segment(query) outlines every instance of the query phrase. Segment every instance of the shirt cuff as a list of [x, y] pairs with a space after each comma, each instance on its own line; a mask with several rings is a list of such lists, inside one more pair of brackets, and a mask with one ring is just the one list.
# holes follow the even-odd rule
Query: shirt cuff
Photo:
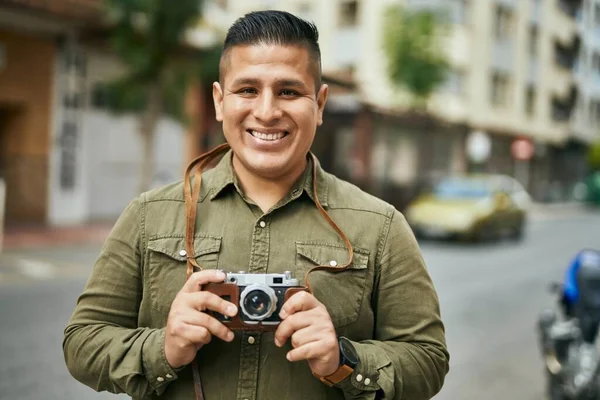
[[391, 361], [386, 354], [377, 347], [369, 343], [360, 343], [351, 341], [357, 352], [360, 360], [353, 372], [350, 376], [334, 385], [343, 391], [347, 399], [351, 399], [374, 398], [376, 392], [383, 389], [380, 384], [380, 370], [385, 367], [391, 364]]
[[142, 352], [143, 365], [146, 377], [150, 385], [159, 396], [165, 391], [167, 384], [177, 379], [177, 375], [175, 371], [170, 365], [166, 359], [164, 347], [165, 333], [165, 328], [155, 330], [148, 336], [143, 345]]

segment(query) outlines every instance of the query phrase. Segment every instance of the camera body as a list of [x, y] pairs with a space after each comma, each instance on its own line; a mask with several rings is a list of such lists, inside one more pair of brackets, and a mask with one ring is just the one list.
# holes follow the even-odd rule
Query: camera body
[[262, 274], [251, 274], [241, 271], [237, 273], [227, 273], [223, 283], [213, 283], [206, 285], [204, 289], [238, 306], [238, 314], [231, 318], [215, 312], [210, 313], [232, 330], [274, 331], [281, 321], [279, 313], [284, 303], [293, 295], [301, 291], [307, 291], [307, 288], [299, 285], [298, 279], [292, 277], [292, 272]]

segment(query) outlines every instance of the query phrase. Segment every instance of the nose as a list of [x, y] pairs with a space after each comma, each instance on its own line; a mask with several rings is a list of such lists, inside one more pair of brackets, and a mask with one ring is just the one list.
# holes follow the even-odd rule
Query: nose
[[272, 92], [268, 91], [263, 91], [258, 98], [253, 111], [253, 116], [261, 122], [266, 124], [278, 121], [282, 115], [282, 111], [276, 97]]

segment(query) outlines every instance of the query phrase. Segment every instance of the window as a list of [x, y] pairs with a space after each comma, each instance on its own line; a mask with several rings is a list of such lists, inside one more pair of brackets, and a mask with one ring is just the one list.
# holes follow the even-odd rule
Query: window
[[507, 74], [499, 72], [494, 72], [492, 76], [491, 104], [495, 106], [505, 106], [509, 103], [510, 87], [510, 80]]
[[529, 36], [529, 42], [528, 44], [529, 52], [531, 56], [536, 56], [537, 54], [538, 40], [538, 30], [537, 26], [532, 26], [530, 27]]
[[443, 89], [445, 91], [459, 96], [463, 95], [464, 91], [464, 72], [456, 70], [452, 70], [447, 73], [446, 80], [444, 84]]
[[535, 87], [531, 86], [526, 87], [525, 102], [525, 111], [528, 116], [533, 116], [535, 113], [536, 91]]
[[452, 22], [456, 24], [468, 24], [469, 20], [469, 0], [458, 0], [453, 4], [452, 13]]
[[512, 12], [509, 8], [498, 5], [496, 9], [494, 20], [494, 35], [496, 39], [506, 39], [511, 37], [512, 31], [512, 16], [513, 18]]
[[340, 12], [339, 27], [352, 27], [357, 25], [358, 15], [358, 1], [352, 1], [346, 0], [341, 3], [340, 8]]

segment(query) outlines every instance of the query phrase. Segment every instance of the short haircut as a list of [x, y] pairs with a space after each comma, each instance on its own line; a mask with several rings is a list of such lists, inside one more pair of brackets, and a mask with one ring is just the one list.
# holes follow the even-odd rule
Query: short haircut
[[319, 35], [317, 27], [313, 23], [306, 21], [287, 12], [283, 11], [267, 10], [269, 11], [257, 11], [249, 13], [235, 21], [228, 31], [223, 47], [219, 71], [221, 80], [223, 76], [223, 63], [227, 56], [228, 51], [235, 46], [244, 46], [265, 44], [294, 45], [306, 48], [314, 64], [313, 72], [317, 92], [321, 83], [321, 55], [318, 40]]

